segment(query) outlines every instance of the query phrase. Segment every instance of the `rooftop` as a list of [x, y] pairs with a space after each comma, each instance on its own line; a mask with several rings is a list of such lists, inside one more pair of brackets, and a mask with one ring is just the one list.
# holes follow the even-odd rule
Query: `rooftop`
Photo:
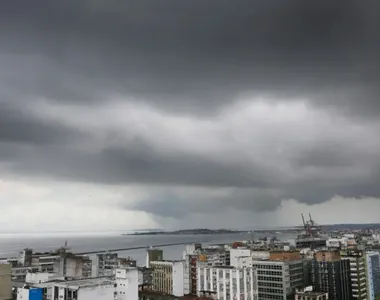
[[94, 287], [102, 285], [114, 285], [114, 281], [111, 280], [110, 277], [99, 277], [95, 278], [91, 278], [78, 280], [73, 280], [64, 282], [60, 282], [56, 284], [56, 286], [68, 288], [73, 289], [77, 289], [87, 287]]

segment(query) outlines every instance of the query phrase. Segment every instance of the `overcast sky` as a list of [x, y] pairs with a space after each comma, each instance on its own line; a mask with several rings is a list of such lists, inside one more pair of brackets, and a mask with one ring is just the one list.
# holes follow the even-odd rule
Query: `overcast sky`
[[311, 212], [318, 223], [380, 222], [380, 121], [379, 80], [380, 76], [379, 1], [290, 1], [193, 0], [189, 1], [44, 0], [22, 1], [0, 1], [0, 228], [7, 230], [79, 230], [208, 227], [256, 227], [299, 225], [301, 212]]

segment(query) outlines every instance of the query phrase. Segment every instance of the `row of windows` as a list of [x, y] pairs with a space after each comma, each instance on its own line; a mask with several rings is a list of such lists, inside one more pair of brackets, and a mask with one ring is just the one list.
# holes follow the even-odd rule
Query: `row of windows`
[[283, 300], [283, 295], [276, 295], [261, 293], [259, 291], [259, 299], [263, 300], [272, 299], [279, 300]]
[[278, 277], [264, 276], [260, 276], [259, 274], [258, 279], [260, 281], [267, 281], [282, 282], [282, 278]]
[[282, 272], [278, 271], [270, 271], [258, 270], [258, 274], [261, 275], [276, 276], [282, 276]]
[[264, 287], [268, 287], [283, 288], [283, 284], [281, 283], [265, 282], [260, 282], [260, 286]]
[[282, 289], [278, 289], [264, 288], [259, 287], [258, 289], [259, 293], [261, 292], [265, 293], [280, 294], [282, 295], [283, 294], [283, 290]]
[[254, 264], [252, 265], [258, 269], [262, 269], [275, 270], [282, 270], [282, 265], [266, 265], [258, 264]]

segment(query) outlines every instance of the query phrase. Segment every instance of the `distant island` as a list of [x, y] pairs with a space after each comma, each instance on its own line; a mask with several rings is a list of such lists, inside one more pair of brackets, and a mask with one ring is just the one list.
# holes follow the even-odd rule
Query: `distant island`
[[156, 231], [140, 232], [136, 232], [128, 234], [122, 234], [125, 235], [196, 235], [215, 234], [233, 234], [246, 233], [246, 231], [233, 230], [223, 229], [214, 229], [216, 230], [210, 229], [183, 229], [185, 230], [169, 231]]

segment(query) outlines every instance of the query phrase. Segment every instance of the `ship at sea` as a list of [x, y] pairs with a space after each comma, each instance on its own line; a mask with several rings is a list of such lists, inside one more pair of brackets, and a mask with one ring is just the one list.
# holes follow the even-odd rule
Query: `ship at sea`
[[327, 238], [321, 235], [322, 228], [312, 219], [310, 212], [309, 215], [309, 220], [305, 221], [303, 214], [301, 214], [303, 223], [304, 231], [305, 232], [299, 235], [298, 235], [295, 241], [296, 247], [300, 249], [307, 248], [313, 249], [321, 247], [325, 247], [326, 245]]

